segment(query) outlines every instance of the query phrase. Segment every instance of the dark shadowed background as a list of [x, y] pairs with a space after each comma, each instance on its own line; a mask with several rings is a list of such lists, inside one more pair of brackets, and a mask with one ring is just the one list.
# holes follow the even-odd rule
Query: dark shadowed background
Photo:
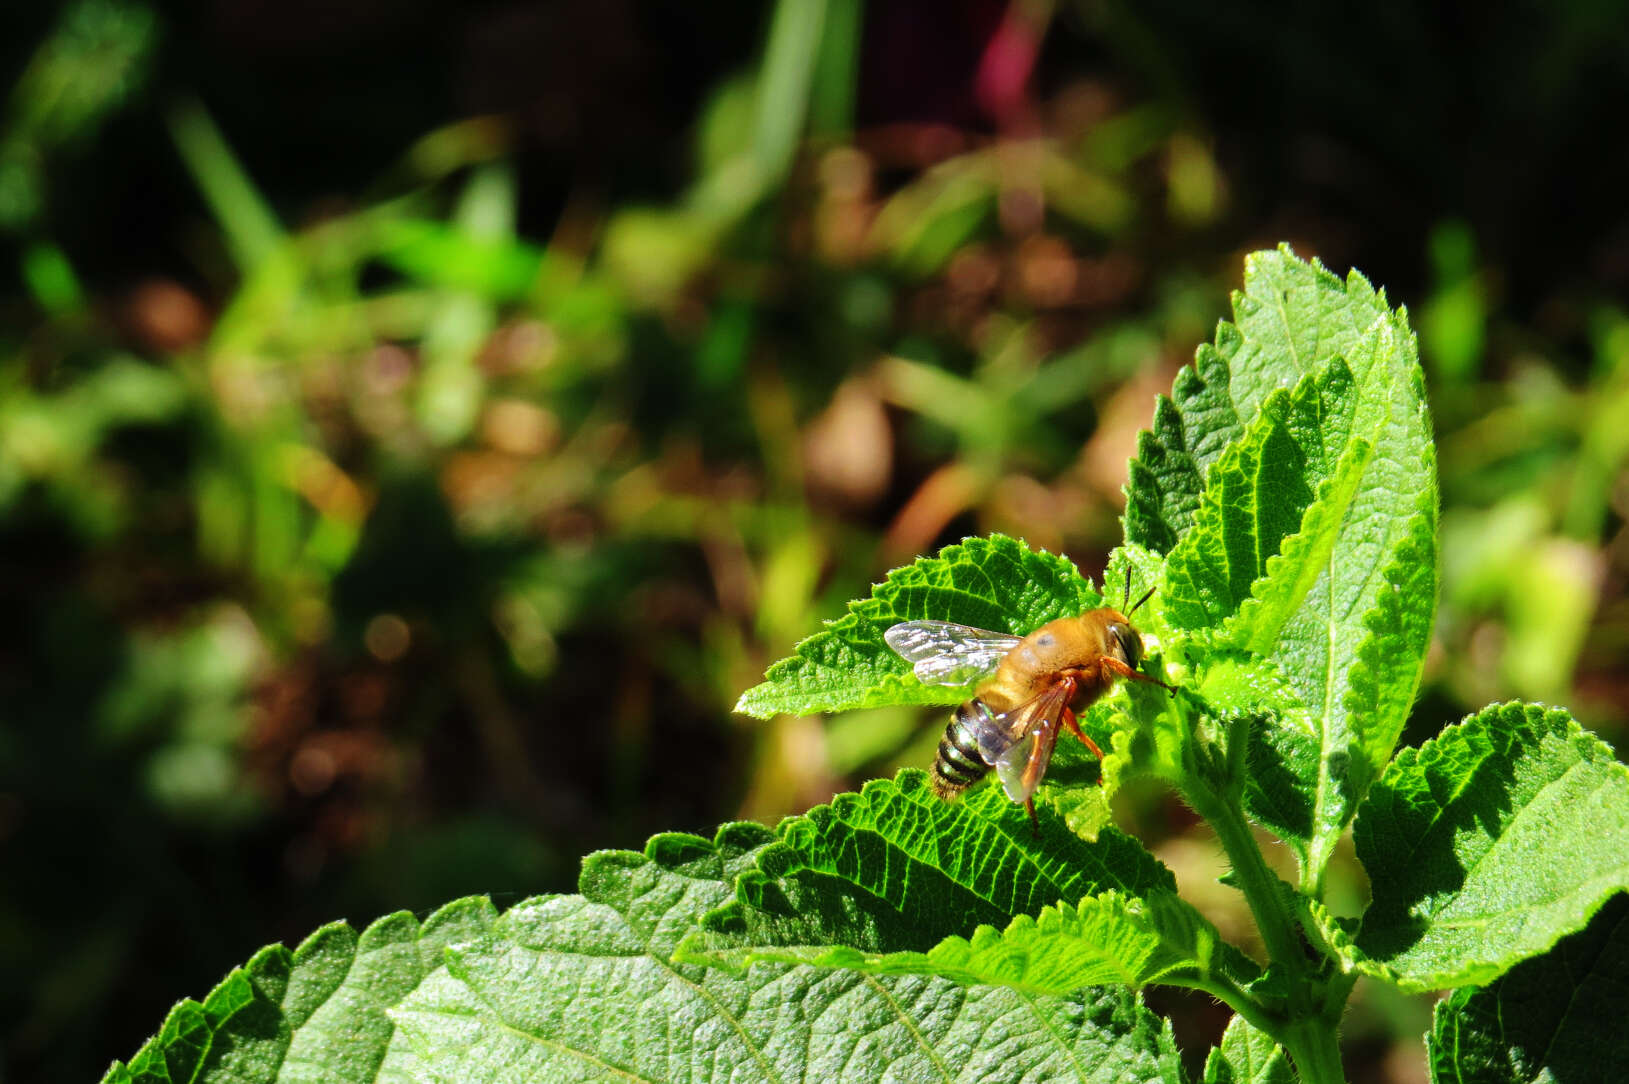
[[[517, 3], [84, 0], [7, 11], [0, 28], [0, 661], [0, 1081], [91, 1079], [263, 943], [483, 891], [501, 904], [571, 888], [582, 853], [743, 816], [771, 821], [903, 764], [926, 765], [941, 719], [905, 709], [758, 724], [729, 710], [764, 667], [894, 565], [966, 534], [1000, 530], [1067, 553], [1094, 576], [1116, 542], [1126, 458], [1158, 392], [1224, 313], [1245, 252], [1284, 240], [1342, 272], [1355, 265], [1411, 310], [1431, 384], [1443, 482], [1443, 599], [1411, 742], [1489, 700], [1516, 695], [1564, 704], [1613, 742], [1626, 734], [1629, 292], [1629, 26], [1613, 4], [1366, 6], [1021, 0]], [[1429, 1003], [1361, 987], [1344, 1036], [1353, 1080], [1417, 1080]], [[1153, 793], [1126, 796], [1123, 813], [1228, 933], [1249, 920], [1181, 805]], [[1226, 1020], [1202, 999], [1159, 995], [1195, 1058]], [[1355, 910], [1366, 889], [1349, 858], [1335, 884]]]

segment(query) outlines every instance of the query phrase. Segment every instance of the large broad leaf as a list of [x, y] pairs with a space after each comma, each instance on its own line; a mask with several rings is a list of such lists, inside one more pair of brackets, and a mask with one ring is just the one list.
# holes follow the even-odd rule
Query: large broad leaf
[[1307, 707], [1319, 753], [1313, 777], [1307, 876], [1315, 883], [1365, 788], [1390, 757], [1417, 687], [1434, 609], [1436, 493], [1434, 454], [1415, 342], [1406, 320], [1355, 271], [1344, 280], [1283, 250], [1253, 254], [1247, 262], [1244, 291], [1234, 297], [1235, 320], [1177, 381], [1172, 402], [1160, 406], [1128, 488], [1127, 539], [1169, 550], [1165, 592], [1171, 620], [1199, 635], [1220, 628], [1227, 643], [1273, 660]]
[[756, 945], [722, 949], [692, 942], [684, 947], [681, 957], [735, 968], [762, 962], [798, 963], [884, 975], [930, 975], [969, 985], [1001, 984], [1031, 994], [1066, 995], [1094, 985], [1111, 984], [1138, 989], [1152, 983], [1205, 987], [1219, 968], [1236, 981], [1250, 981], [1258, 970], [1222, 940], [1216, 930], [1198, 911], [1170, 891], [1159, 890], [1140, 900], [1115, 892], [1043, 909], [1036, 917], [1020, 916], [1003, 930], [981, 925], [970, 938], [949, 937], [926, 952], [868, 953], [855, 948], [806, 945]]
[[1212, 1050], [1205, 1065], [1203, 1084], [1295, 1084], [1297, 1078], [1284, 1051], [1267, 1035], [1249, 1025], [1243, 1018], [1235, 1016], [1229, 1024], [1218, 1047]]
[[1296, 534], [1285, 542], [1229, 628], [1234, 643], [1274, 660], [1308, 706], [1321, 747], [1308, 872], [1316, 879], [1369, 782], [1389, 760], [1419, 682], [1436, 602], [1435, 531], [1437, 502], [1433, 443], [1413, 334], [1402, 313], [1391, 313], [1382, 297], [1354, 272], [1344, 283], [1316, 268], [1281, 259], [1249, 287], [1274, 325], [1299, 326], [1313, 353], [1298, 355], [1298, 365], [1328, 366], [1334, 376], [1336, 356], [1350, 373], [1353, 404], [1332, 415], [1341, 422], [1323, 427], [1322, 463], [1326, 472]]
[[999, 983], [1034, 993], [1067, 993], [1092, 984], [1204, 983], [1217, 967], [1246, 982], [1255, 966], [1222, 941], [1213, 926], [1176, 894], [1172, 874], [1131, 838], [1111, 827], [1090, 844], [1067, 831], [1056, 814], [1042, 813], [1040, 837], [1031, 836], [1026, 815], [991, 787], [951, 805], [932, 796], [922, 772], [906, 771], [897, 782], [878, 782], [781, 825], [781, 841], [760, 851], [756, 869], [741, 876], [736, 901], [707, 917], [706, 932], [687, 939], [680, 952], [683, 959], [738, 968], [754, 961], [798, 962], [885, 974], [926, 974], [966, 984]]
[[1169, 552], [1193, 525], [1210, 470], [1230, 445], [1239, 440], [1273, 391], [1292, 387], [1306, 376], [1319, 374], [1336, 357], [1350, 358], [1361, 349], [1361, 339], [1378, 318], [1391, 316], [1384, 300], [1355, 272], [1345, 284], [1317, 263], [1298, 260], [1286, 245], [1277, 250], [1254, 252], [1245, 259], [1244, 290], [1233, 295], [1234, 321], [1219, 323], [1214, 343], [1199, 346], [1194, 363], [1177, 374], [1171, 396], [1157, 400], [1153, 428], [1140, 435], [1137, 457], [1131, 460], [1125, 519], [1125, 540], [1162, 553]]
[[1563, 940], [1547, 953], [1522, 963], [1488, 987], [1460, 989], [1436, 1006], [1432, 1031], [1427, 1037], [1428, 1058], [1435, 1084], [1527, 1084], [1538, 1081], [1614, 1080], [1629, 1063], [1629, 1030], [1622, 1025], [1629, 1016], [1629, 896], [1617, 896], [1597, 913], [1586, 929]]
[[1133, 838], [1111, 827], [1089, 843], [1070, 831], [1059, 816], [1042, 808], [1036, 835], [1023, 808], [1008, 801], [998, 787], [985, 786], [950, 804], [932, 794], [923, 771], [903, 770], [895, 781], [879, 780], [780, 825], [777, 842], [763, 849], [740, 879], [736, 901], [707, 918], [706, 926], [720, 938], [714, 945], [842, 945], [873, 953], [927, 950], [949, 935], [970, 935], [979, 924], [1004, 926], [1017, 916], [1038, 914], [1048, 903], [1077, 902], [1111, 889], [1135, 897], [1176, 889], [1173, 875]]
[[1056, 618], [1076, 615], [1101, 605], [1100, 596], [1066, 557], [1029, 549], [1023, 542], [997, 534], [988, 538], [971, 538], [894, 571], [866, 599], [851, 603], [847, 614], [796, 646], [794, 655], [771, 666], [764, 682], [742, 695], [736, 710], [762, 719], [780, 713], [806, 713], [854, 709], [893, 704], [956, 704], [968, 697], [968, 689], [920, 684], [907, 663], [888, 647], [882, 635], [895, 622], [932, 619], [1023, 635]]
[[462, 1081], [475, 1079], [596, 1080], [612, 1077], [651, 1080], [970, 1080], [1002, 1075], [1093, 1081], [1178, 1079], [1171, 1038], [1127, 991], [1094, 991], [1075, 998], [1026, 998], [999, 987], [967, 988], [947, 981], [786, 966], [759, 966], [744, 975], [672, 962], [675, 946], [699, 907], [724, 900], [731, 861], [710, 862], [697, 841], [694, 856], [679, 862], [627, 855], [604, 856], [585, 867], [584, 896], [535, 900], [506, 914], [490, 938], [449, 951], [447, 965], [391, 1013], [400, 1028], [381, 1079]]
[[1282, 540], [1298, 528], [1303, 514], [1324, 474], [1317, 463], [1324, 416], [1350, 405], [1349, 376], [1341, 368], [1342, 384], [1338, 391], [1327, 392], [1317, 376], [1305, 378], [1292, 394], [1282, 389], [1270, 395], [1241, 438], [1228, 447], [1212, 469], [1193, 525], [1168, 556], [1164, 593], [1168, 621], [1183, 628], [1198, 629], [1217, 626], [1234, 614], [1281, 545]]
[[674, 947], [698, 914], [727, 900], [732, 881], [770, 836], [758, 826], [726, 826], [713, 841], [678, 835], [656, 837], [642, 854], [606, 852], [585, 861], [581, 895], [534, 898], [495, 918], [484, 900], [454, 904], [411, 936], [350, 939], [328, 930], [295, 954], [267, 949], [200, 1007], [196, 1026], [176, 1019], [128, 1067], [114, 1066], [109, 1080], [228, 1082], [312, 1081], [459, 1082], [478, 1080], [962, 1080], [1181, 1081], [1172, 1035], [1127, 989], [1103, 989], [1055, 999], [919, 976], [885, 976], [781, 965], [756, 966], [744, 976], [672, 962]]
[[1513, 704], [1486, 709], [1414, 750], [1405, 750], [1375, 785], [1361, 809], [1354, 829], [1356, 848], [1373, 885], [1373, 899], [1356, 940], [1359, 968], [1387, 977], [1407, 989], [1420, 990], [1489, 982], [1519, 961], [1547, 950], [1561, 937], [1582, 928], [1608, 897], [1629, 888], [1629, 769], [1614, 760], [1610, 749], [1561, 711]]
[[315, 932], [293, 952], [278, 944], [257, 952], [244, 967], [232, 971], [201, 1004], [189, 999], [176, 1004], [158, 1033], [125, 1065], [116, 1062], [104, 1079], [111, 1084], [169, 1084], [176, 1081], [376, 1081], [394, 1028], [385, 1012], [439, 966], [445, 945], [483, 936], [497, 917], [488, 900], [471, 898], [449, 904], [421, 923], [405, 912], [379, 919], [359, 935], [345, 923], [334, 923]]

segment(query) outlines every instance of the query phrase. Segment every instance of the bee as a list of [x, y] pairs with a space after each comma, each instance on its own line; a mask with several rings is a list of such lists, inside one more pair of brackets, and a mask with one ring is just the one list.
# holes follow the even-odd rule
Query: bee
[[1172, 691], [1172, 687], [1137, 671], [1143, 652], [1142, 640], [1129, 618], [1153, 593], [1152, 587], [1125, 614], [1108, 606], [1050, 622], [1022, 637], [942, 621], [922, 620], [894, 624], [883, 635], [890, 648], [912, 665], [917, 680], [930, 685], [962, 686], [989, 676], [973, 697], [955, 709], [940, 741], [931, 774], [935, 793], [952, 801], [994, 769], [1009, 799], [1024, 804], [1035, 826], [1034, 794], [1047, 770], [1060, 726], [1081, 740], [1100, 761], [1105, 754], [1080, 727], [1076, 717], [1108, 691], [1116, 678], [1147, 682]]

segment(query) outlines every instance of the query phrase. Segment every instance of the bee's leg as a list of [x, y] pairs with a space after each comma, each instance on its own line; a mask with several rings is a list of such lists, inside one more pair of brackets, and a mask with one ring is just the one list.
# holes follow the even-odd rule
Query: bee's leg
[[1024, 804], [1029, 817], [1032, 828], [1033, 837], [1038, 840], [1040, 835], [1037, 815], [1033, 799], [1033, 795], [1025, 799]]
[[1086, 735], [1080, 727], [1076, 716], [1072, 710], [1066, 707], [1062, 710], [1061, 719], [1066, 729], [1086, 745], [1099, 761], [1104, 760], [1104, 753], [1090, 736]]
[[1157, 685], [1169, 692], [1177, 691], [1175, 687], [1133, 669], [1120, 660], [1111, 656], [1104, 655], [1099, 657], [1099, 665], [1124, 679], [1134, 680]]

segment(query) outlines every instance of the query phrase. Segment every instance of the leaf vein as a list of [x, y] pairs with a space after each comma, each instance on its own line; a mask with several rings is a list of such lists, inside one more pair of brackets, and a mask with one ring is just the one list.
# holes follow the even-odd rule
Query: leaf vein
[[875, 990], [895, 1014], [906, 1030], [929, 1057], [946, 1081], [954, 1081], [954, 1075], [935, 1049], [927, 1040], [891, 994], [874, 975], [862, 972], [861, 976], [864, 982]]
[[1017, 987], [1013, 987], [1014, 993], [1026, 1006], [1049, 1036], [1075, 1067], [1078, 1077], [1083, 1081], [1089, 1080], [1087, 1067], [1083, 1065], [1075, 1051], [1058, 1032], [1049, 1018], [1040, 1011], [1032, 996]]
[[507, 1021], [498, 1005], [473, 983], [463, 982], [464, 986], [489, 1012], [499, 1028], [522, 1039], [575, 1057], [587, 1063], [601, 1067], [629, 1080], [639, 1081], [643, 1084], [656, 1084], [655, 1079], [642, 1076], [591, 1053], [525, 1030]]

